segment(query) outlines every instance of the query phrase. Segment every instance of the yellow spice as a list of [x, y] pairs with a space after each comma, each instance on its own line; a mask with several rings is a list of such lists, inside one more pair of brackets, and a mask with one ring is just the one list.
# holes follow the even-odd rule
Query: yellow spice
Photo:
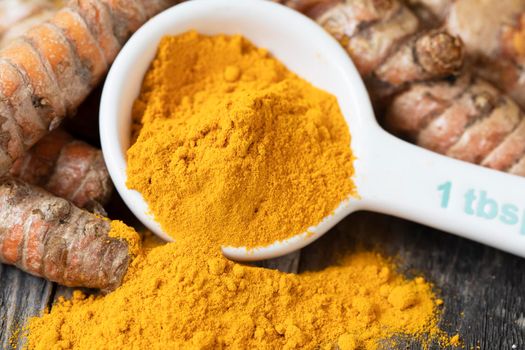
[[303, 232], [329, 214], [344, 200], [355, 192], [351, 177], [353, 173], [349, 131], [335, 98], [298, 77], [265, 51], [257, 48], [240, 36], [222, 36], [208, 37], [192, 32], [180, 36], [163, 38], [156, 57], [144, 80], [141, 93], [135, 105], [134, 116], [138, 124], [138, 139], [128, 152], [128, 186], [143, 194], [153, 214], [167, 233], [179, 240], [183, 236], [199, 237], [208, 236], [217, 244], [252, 247], [271, 243]]
[[[406, 334], [424, 341], [427, 335], [436, 337], [442, 335], [438, 328], [433, 295], [429, 283], [420, 284], [410, 281], [395, 273], [381, 273], [394, 268], [376, 253], [355, 253], [342, 260], [340, 265], [320, 271], [296, 275], [260, 268], [244, 266], [221, 258], [193, 252], [191, 245], [171, 243], [153, 249], [137, 258], [123, 285], [114, 292], [104, 297], [86, 297], [78, 292], [71, 301], [63, 301], [42, 317], [32, 319], [29, 328], [29, 348], [41, 350], [58, 349], [238, 349], [332, 349], [337, 344], [343, 349], [376, 349], [382, 339], [387, 339], [397, 334]], [[415, 299], [411, 306], [404, 308], [390, 302], [391, 295], [397, 295], [397, 290], [408, 291]]]
[[140, 237], [134, 229], [128, 226], [124, 222], [117, 220], [111, 220], [111, 227], [108, 236], [115, 238], [120, 238], [126, 241], [128, 245], [128, 250], [129, 254], [132, 258], [137, 256], [141, 252]]

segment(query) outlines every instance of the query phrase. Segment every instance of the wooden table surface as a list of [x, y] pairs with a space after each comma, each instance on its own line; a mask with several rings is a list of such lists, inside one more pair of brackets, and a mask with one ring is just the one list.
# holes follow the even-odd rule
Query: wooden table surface
[[[525, 349], [525, 260], [448, 234], [398, 219], [372, 213], [356, 213], [349, 217], [318, 241], [301, 251], [282, 258], [260, 263], [265, 266], [293, 272], [319, 269], [334, 263], [334, 257], [343, 252], [355, 249], [373, 249], [397, 258], [401, 270], [408, 275], [422, 275], [434, 283], [436, 292], [445, 301], [442, 327], [452, 334], [459, 331], [467, 349]], [[13, 331], [30, 316], [38, 314], [44, 307], [51, 307], [57, 295], [67, 294], [67, 289], [28, 275], [14, 268], [0, 265], [0, 349], [11, 349], [10, 340]], [[420, 349], [419, 344], [409, 341], [401, 348]], [[431, 349], [439, 349], [435, 344]]]

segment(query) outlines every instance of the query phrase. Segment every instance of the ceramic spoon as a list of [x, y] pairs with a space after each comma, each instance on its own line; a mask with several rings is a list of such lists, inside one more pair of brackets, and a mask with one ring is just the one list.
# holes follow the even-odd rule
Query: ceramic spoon
[[227, 257], [237, 260], [258, 260], [280, 256], [301, 248], [317, 239], [349, 214], [358, 210], [370, 210], [404, 218], [446, 231], [525, 257], [525, 179], [441, 156], [405, 142], [385, 132], [377, 123], [362, 80], [347, 54], [333, 38], [314, 22], [299, 13], [277, 4], [260, 0], [195, 0], [171, 8], [148, 22], [131, 38], [117, 58], [106, 81], [102, 98], [100, 131], [105, 159], [116, 188], [135, 215], [156, 234], [167, 240], [171, 240], [148, 213], [147, 205], [141, 195], [125, 187], [126, 172], [125, 151], [129, 145], [131, 105], [138, 95], [144, 74], [155, 54], [159, 40], [164, 34], [176, 35], [193, 29], [205, 34], [242, 34], [257, 45], [268, 49], [291, 70], [320, 88], [336, 95], [352, 136], [351, 148], [357, 158], [355, 162], [355, 182], [360, 196], [341, 203], [334, 213], [304, 233], [296, 235], [287, 240], [254, 249], [239, 247], [224, 247], [223, 252]]

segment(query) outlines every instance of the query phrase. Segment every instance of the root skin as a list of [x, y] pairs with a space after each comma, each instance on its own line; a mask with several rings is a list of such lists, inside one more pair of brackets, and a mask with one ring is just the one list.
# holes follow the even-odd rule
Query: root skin
[[0, 180], [0, 262], [13, 265], [31, 274], [68, 286], [95, 288], [109, 291], [119, 286], [130, 262], [127, 243], [123, 240], [109, 237], [110, 222], [100, 217], [78, 208], [66, 200], [52, 195], [45, 191], [13, 178], [5, 177]]

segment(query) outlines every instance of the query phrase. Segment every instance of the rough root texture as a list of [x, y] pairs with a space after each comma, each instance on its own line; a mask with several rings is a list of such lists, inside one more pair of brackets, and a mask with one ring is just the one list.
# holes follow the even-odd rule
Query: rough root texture
[[449, 32], [461, 38], [468, 56], [469, 65], [473, 67], [477, 74], [495, 85], [514, 99], [521, 107], [525, 107], [525, 2], [520, 0], [405, 0], [416, 9], [423, 9], [431, 13], [438, 20], [434, 25], [445, 27]]
[[131, 34], [150, 17], [178, 1], [160, 0], [153, 1], [125, 0], [73, 0], [65, 7], [58, 11], [49, 21], [36, 26], [5, 47], [0, 53], [0, 174], [5, 174], [12, 165], [14, 161], [51, 130], [57, 127], [65, 116], [75, 110], [93, 88], [99, 83], [119, 49]]
[[431, 150], [459, 159], [519, 175], [525, 176], [525, 117], [518, 105], [487, 82], [466, 74], [455, 82], [446, 82], [415, 84], [409, 89], [395, 98], [386, 119], [386, 127], [391, 131]]
[[444, 30], [438, 30], [420, 33], [424, 24], [408, 7], [396, 0], [362, 0], [356, 1], [290, 0], [280, 2], [306, 14], [314, 19], [339, 41], [349, 54], [362, 76], [366, 79], [371, 78], [380, 82], [384, 91], [373, 91], [374, 95], [391, 94], [402, 85], [412, 82], [445, 77], [457, 73], [463, 64], [462, 42]]
[[80, 208], [97, 208], [107, 202], [112, 192], [112, 183], [107, 169], [105, 165], [101, 151], [81, 141], [75, 140], [67, 133], [61, 129], [57, 129], [46, 136], [32, 148], [21, 158], [16, 161], [11, 171], [11, 175], [31, 184], [40, 186], [57, 196], [67, 199]]
[[111, 222], [76, 207], [66, 200], [53, 196], [45, 191], [12, 178], [0, 178], [0, 262], [12, 265], [32, 274], [66, 286], [78, 286], [108, 290], [112, 290], [121, 284], [122, 279], [127, 270], [130, 260], [127, 241], [121, 239], [108, 237]]

